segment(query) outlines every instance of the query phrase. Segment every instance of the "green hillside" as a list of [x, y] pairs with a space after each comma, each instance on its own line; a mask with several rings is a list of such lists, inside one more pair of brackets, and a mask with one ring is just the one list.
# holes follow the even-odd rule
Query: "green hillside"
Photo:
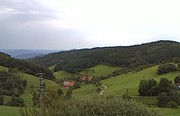
[[[39, 86], [39, 78], [35, 76], [25, 73], [19, 72], [21, 73], [16, 74], [19, 75], [21, 79], [26, 80], [27, 80], [27, 85], [25, 89], [23, 94], [20, 96], [24, 99], [25, 103], [25, 104], [29, 105], [32, 104], [32, 92], [38, 91], [37, 90]], [[53, 81], [45, 79], [45, 81], [47, 89], [55, 89], [59, 88], [59, 85]], [[0, 71], [7, 71], [8, 69], [7, 67], [1, 66], [0, 67]], [[5, 101], [10, 100], [10, 97], [9, 96], [5, 96]]]
[[[180, 75], [180, 72], [173, 72], [161, 75], [157, 75], [157, 70], [158, 66], [154, 66], [149, 68], [143, 69], [145, 70], [131, 72], [107, 79], [101, 81], [102, 85], [103, 85], [107, 86], [107, 90], [105, 90], [103, 94], [106, 95], [113, 95], [117, 96], [121, 95], [126, 94], [127, 88], [128, 90], [129, 95], [133, 96], [137, 101], [145, 103], [155, 103], [157, 98], [153, 97], [148, 97], [150, 98], [144, 97], [145, 98], [138, 97], [138, 87], [140, 80], [152, 78], [158, 81], [162, 78], [164, 77], [169, 79], [172, 80], [178, 75]], [[26, 79], [28, 83], [24, 93], [22, 96], [24, 99], [26, 104], [32, 104], [32, 95], [31, 90], [32, 92], [32, 85], [36, 91], [39, 85], [39, 80], [37, 77], [24, 73], [19, 73], [19, 74], [22, 79]], [[86, 97], [91, 97], [98, 94], [96, 92], [97, 87], [93, 84], [90, 84], [86, 85], [86, 84], [81, 86], [81, 88], [73, 90], [73, 97], [79, 98]], [[94, 69], [94, 75], [98, 76], [103, 74], [107, 74], [111, 73], [116, 70], [117, 70], [121, 69], [117, 67], [112, 67], [104, 65], [98, 65], [89, 69]], [[5, 115], [6, 116], [10, 115], [11, 113], [7, 111], [11, 109], [15, 116], [19, 116], [19, 108], [1, 106], [0, 109], [0, 113]], [[179, 114], [180, 110], [164, 108], [162, 110], [160, 107], [160, 111], [163, 115], [166, 114], [166, 116], [172, 116], [173, 113]], [[48, 80], [45, 81], [48, 89], [56, 89], [60, 87], [59, 85], [52, 81]], [[67, 75], [67, 72], [63, 71], [60, 71], [56, 73], [62, 76], [60, 77]], [[0, 66], [0, 70], [8, 69], [5, 67]], [[10, 99], [9, 97], [5, 97], [5, 99]], [[103, 90], [103, 88], [101, 85], [101, 90]]]
[[3, 67], [5, 66], [0, 66], [0, 71], [7, 71], [9, 69], [5, 67]]
[[19, 110], [21, 108], [16, 107], [6, 106], [0, 106], [0, 115], [3, 116], [21, 116]]
[[[153, 78], [154, 79], [158, 81], [161, 79], [159, 78], [166, 78], [173, 81], [176, 76], [180, 75], [180, 71], [168, 73], [167, 74], [157, 75], [157, 70], [158, 66], [154, 66], [140, 71], [137, 71], [131, 72], [117, 76], [112, 78], [106, 79], [101, 81], [102, 85], [108, 86], [107, 87], [103, 94], [106, 95], [121, 96], [125, 94], [127, 94], [127, 88], [128, 90], [128, 94], [133, 97], [133, 99], [143, 103], [146, 104], [156, 104], [157, 102], [157, 101], [156, 97], [139, 97], [138, 91], [138, 87], [140, 80]], [[75, 97], [79, 97], [83, 96], [84, 97], [88, 97], [92, 96], [97, 95], [96, 91], [97, 87], [95, 85], [91, 84], [87, 85], [83, 85], [81, 88], [73, 90], [73, 96]], [[178, 109], [160, 108], [159, 109], [160, 111], [163, 116], [177, 116], [180, 114], [180, 110]], [[101, 85], [101, 90], [103, 90], [102, 86]]]
[[[25, 73], [20, 72], [20, 73], [16, 74], [19, 75], [23, 80], [27, 80], [27, 85], [25, 89], [24, 88], [24, 92], [21, 96], [24, 100], [25, 104], [28, 106], [32, 105], [32, 98], [33, 92], [37, 91], [37, 90], [39, 86], [39, 78], [36, 77], [32, 75]], [[5, 116], [12, 116], [12, 113], [15, 116], [20, 116], [19, 111], [20, 108], [16, 107], [6, 106], [0, 106], [0, 115]], [[58, 84], [53, 81], [45, 79], [45, 81], [47, 89], [56, 90], [61, 87]], [[4, 94], [4, 103], [5, 103], [11, 99], [11, 97], [9, 96], [5, 96]], [[7, 71], [8, 69], [7, 67], [1, 66], [0, 67], [0, 71]], [[10, 111], [12, 112], [9, 112]]]
[[[158, 66], [154, 66], [140, 71], [138, 71], [131, 72], [124, 74], [111, 78], [103, 80], [100, 82], [104, 85], [107, 86], [107, 90], [104, 93], [104, 94], [109, 95], [121, 95], [126, 94], [127, 88], [128, 90], [129, 95], [134, 96], [138, 96], [138, 87], [140, 80], [153, 78], [154, 79], [158, 81], [162, 78], [164, 77], [170, 79], [168, 80], [172, 80], [178, 75], [180, 75], [180, 72], [173, 72], [166, 74], [161, 75], [157, 75], [157, 70]], [[94, 93], [95, 89], [96, 91], [95, 85], [87, 85], [92, 87], [91, 88], [91, 89], [87, 87], [82, 87], [76, 90], [74, 90], [74, 94], [78, 93], [78, 91], [81, 91], [82, 93], [86, 93], [90, 95]], [[84, 91], [89, 91], [87, 92], [82, 92]], [[92, 89], [93, 87], [93, 91]], [[86, 88], [88, 89], [85, 89]]]
[[33, 63], [28, 62], [24, 60], [22, 60], [16, 59], [4, 53], [1, 53], [0, 51], [0, 66], [8, 67], [9, 69], [9, 67], [13, 68], [17, 68], [21, 71], [32, 75], [35, 75], [40, 72], [46, 74], [47, 77], [45, 78], [54, 79], [54, 74], [53, 76], [52, 70], [51, 72], [48, 68], [41, 65], [40, 65]]
[[53, 72], [56, 65], [53, 65], [49, 67], [50, 68], [47, 68]]
[[73, 75], [65, 71], [61, 70], [62, 71], [58, 71], [53, 73], [56, 79], [63, 79], [67, 77], [71, 77], [69, 76]]
[[[32, 104], [32, 94], [31, 92], [37, 91], [37, 90], [39, 86], [39, 78], [35, 77], [35, 76], [24, 73], [21, 73], [21, 78], [27, 80], [27, 86], [23, 95], [22, 96], [24, 99], [26, 104]], [[58, 84], [54, 82], [49, 80], [45, 80], [46, 85], [47, 89], [56, 89], [60, 86]]]
[[107, 75], [113, 73], [113, 72], [121, 69], [122, 68], [117, 67], [113, 67], [101, 64], [99, 65], [97, 65], [91, 68], [85, 70], [79, 73], [81, 74], [85, 74], [95, 76], [97, 77]]
[[84, 49], [76, 50], [64, 51], [57, 53], [53, 53], [42, 57], [38, 57], [30, 60], [31, 62], [40, 64], [44, 65], [48, 67], [53, 65], [57, 65], [54, 68], [55, 71], [63, 70], [72, 73], [77, 73], [89, 68], [96, 66], [96, 65], [104, 63], [113, 66], [131, 68], [137, 68], [157, 64], [163, 61], [163, 62], [167, 62], [172, 61], [172, 60], [180, 57], [180, 44], [179, 42], [171, 41], [156, 41], [158, 42], [145, 43], [145, 44], [130, 46], [105, 47], [100, 48]]
[[180, 72], [173, 72], [166, 74], [161, 75], [157, 75], [156, 71], [157, 71], [158, 66], [153, 66], [155, 67], [148, 68], [138, 72], [132, 72], [118, 76], [113, 78], [107, 79], [102, 81], [102, 84], [106, 85], [108, 88], [105, 92], [105, 94], [107, 94], [120, 95], [125, 94], [127, 88], [129, 92], [129, 95], [133, 96], [137, 96], [138, 94], [138, 87], [140, 80], [153, 78], [154, 79], [158, 81], [161, 79], [159, 78], [168, 78], [169, 80], [173, 80], [176, 76], [180, 74]]

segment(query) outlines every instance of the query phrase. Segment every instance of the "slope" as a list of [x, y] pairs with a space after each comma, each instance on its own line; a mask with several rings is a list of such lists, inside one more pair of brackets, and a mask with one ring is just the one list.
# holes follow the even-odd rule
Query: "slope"
[[100, 65], [97, 65], [93, 67], [87, 69], [79, 73], [82, 74], [89, 75], [97, 77], [102, 76], [103, 76], [113, 73], [113, 72], [121, 69], [120, 67], [113, 67], [106, 65], [102, 64], [98, 64]]
[[132, 72], [118, 76], [113, 78], [107, 79], [102, 81], [102, 84], [106, 85], [109, 88], [105, 91], [105, 95], [106, 94], [121, 95], [126, 94], [126, 90], [128, 89], [129, 93], [129, 95], [133, 96], [137, 96], [138, 94], [138, 87], [140, 80], [153, 78], [154, 79], [158, 81], [161, 79], [159, 78], [168, 78], [169, 80], [173, 80], [176, 76], [180, 74], [179, 72], [173, 72], [166, 74], [161, 75], [157, 75], [156, 71], [157, 71], [158, 66], [153, 66], [155, 67], [152, 67], [145, 69], [141, 71], [136, 72]]
[[[128, 88], [128, 94], [132, 96], [138, 96], [138, 86], [140, 81], [144, 79], [148, 79], [152, 78], [158, 81], [162, 78], [164, 77], [170, 79], [168, 80], [172, 80], [178, 75], [180, 75], [180, 72], [173, 72], [166, 74], [161, 75], [157, 75], [156, 71], [157, 71], [158, 66], [152, 66], [154, 67], [147, 68], [143, 70], [135, 72], [131, 72], [124, 74], [111, 78], [103, 80], [100, 82], [104, 85], [107, 86], [107, 90], [103, 92], [105, 93], [103, 94], [110, 95], [121, 95], [126, 94]], [[83, 86], [80, 88], [76, 90], [74, 90], [74, 95], [75, 97], [77, 92], [79, 97], [80, 95], [80, 90], [83, 93], [87, 93], [86, 95], [92, 96], [91, 95], [95, 92], [97, 88], [96, 89], [95, 85], [87, 85], [90, 87]], [[89, 91], [90, 92], [85, 92], [85, 91]]]
[[[20, 72], [16, 75], [19, 75], [20, 78], [24, 80], [27, 80], [27, 85], [25, 89], [23, 94], [20, 96], [24, 99], [25, 103], [25, 104], [29, 105], [32, 104], [32, 98], [33, 92], [37, 91], [37, 90], [39, 86], [39, 78], [35, 76], [25, 73]], [[56, 82], [49, 80], [45, 79], [45, 81], [47, 89], [52, 89], [53, 91], [53, 89], [55, 90], [60, 87], [59, 86]], [[8, 71], [8, 68], [3, 66], [0, 66], [0, 71]], [[7, 96], [5, 96], [5, 101], [6, 101], [11, 98]]]
[[9, 67], [13, 68], [17, 68], [22, 71], [32, 75], [35, 75], [40, 72], [46, 74], [47, 78], [52, 79], [54, 78], [54, 76], [52, 72], [50, 70], [43, 66], [35, 64], [22, 60], [20, 60], [13, 58], [10, 56], [4, 53], [1, 53], [0, 51], [0, 66], [8, 67], [9, 69]]
[[63, 70], [71, 73], [75, 73], [80, 72], [84, 70], [102, 63], [104, 63], [108, 64], [112, 66], [122, 67], [131, 68], [135, 68], [143, 66], [145, 66], [153, 64], [157, 64], [160, 62], [166, 62], [171, 61], [175, 58], [176, 58], [180, 57], [180, 45], [178, 42], [170, 41], [156, 41], [158, 42], [153, 42], [139, 45], [129, 46], [106, 47], [99, 48], [85, 49], [66, 51], [50, 54], [43, 57], [39, 57], [29, 60], [32, 62], [44, 65], [50, 67], [48, 66], [56, 65], [54, 69], [55, 69], [55, 71]]
[[[35, 76], [24, 73], [19, 74], [22, 76], [19, 76], [23, 79], [27, 80], [27, 86], [25, 90], [23, 95], [22, 96], [24, 99], [25, 103], [30, 105], [31, 103], [32, 105], [32, 98], [33, 92], [37, 91], [37, 90], [39, 86], [39, 78], [35, 77]], [[45, 81], [47, 89], [56, 90], [59, 88], [59, 85], [56, 83], [50, 80], [45, 79]]]

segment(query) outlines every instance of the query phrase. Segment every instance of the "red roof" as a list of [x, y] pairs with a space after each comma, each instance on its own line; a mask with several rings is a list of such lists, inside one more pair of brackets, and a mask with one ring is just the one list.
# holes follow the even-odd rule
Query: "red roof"
[[63, 84], [65, 88], [67, 88], [71, 87], [75, 85], [75, 82], [73, 81], [64, 81]]
[[80, 79], [82, 81], [91, 81], [93, 77], [87, 76], [81, 76]]

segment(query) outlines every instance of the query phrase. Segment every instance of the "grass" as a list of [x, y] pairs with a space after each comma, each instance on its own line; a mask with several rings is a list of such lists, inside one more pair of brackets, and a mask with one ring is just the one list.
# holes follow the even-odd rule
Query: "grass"
[[17, 107], [4, 106], [0, 106], [0, 115], [3, 116], [21, 116], [19, 110], [21, 108]]
[[61, 70], [61, 71], [54, 72], [54, 74], [57, 80], [58, 79], [64, 79], [64, 78], [72, 76], [71, 75], [71, 74], [65, 71]]
[[8, 68], [3, 66], [0, 66], [0, 71], [8, 71]]
[[[25, 101], [25, 103], [30, 105], [31, 103], [32, 105], [32, 92], [36, 91], [38, 89], [39, 85], [39, 79], [36, 77], [35, 76], [24, 73], [19, 74], [22, 76], [19, 76], [23, 79], [27, 80], [27, 84], [26, 88], [24, 92], [24, 94], [22, 94], [22, 96]], [[46, 86], [48, 88], [55, 89], [59, 88], [59, 85], [58, 84], [54, 82], [49, 80], [45, 80]], [[32, 87], [33, 85], [33, 89]]]
[[87, 74], [87, 76], [90, 72], [90, 75], [95, 76], [95, 77], [102, 76], [110, 74], [115, 71], [118, 70], [122, 69], [119, 67], [113, 67], [105, 65], [99, 64], [101, 65], [97, 65], [93, 67], [88, 69], [81, 72], [79, 73], [82, 74]]
[[178, 109], [164, 108], [159, 108], [160, 111], [163, 116], [179, 116], [180, 114], [180, 108]]
[[140, 102], [147, 105], [155, 105], [157, 102], [157, 98], [156, 97], [142, 96], [137, 96], [139, 97], [134, 97], [132, 98], [138, 102]]
[[[32, 75], [24, 73], [20, 73], [17, 75], [19, 75], [21, 79], [27, 80], [27, 85], [25, 89], [24, 88], [24, 93], [20, 96], [24, 99], [25, 103], [25, 104], [29, 105], [32, 104], [32, 92], [33, 92], [31, 87], [32, 85], [35, 92], [39, 86], [39, 79], [36, 77]], [[47, 89], [51, 89], [56, 90], [58, 87], [59, 89], [59, 85], [53, 81], [49, 80], [45, 80], [46, 85]], [[6, 67], [0, 66], [0, 71], [6, 71], [9, 69]], [[9, 101], [11, 98], [12, 97], [6, 96], [5, 97], [5, 102]]]
[[158, 81], [161, 79], [159, 78], [168, 78], [168, 79], [173, 81], [176, 76], [179, 75], [179, 72], [174, 72], [166, 74], [161, 75], [157, 75], [156, 72], [158, 66], [153, 66], [155, 67], [152, 67], [145, 69], [141, 71], [136, 72], [132, 72], [120, 75], [116, 77], [107, 79], [102, 81], [102, 84], [106, 85], [109, 88], [103, 93], [108, 94], [117, 95], [121, 95], [126, 94], [127, 88], [128, 90], [128, 94], [131, 96], [138, 96], [138, 87], [140, 80], [153, 78], [154, 79]]
[[81, 88], [73, 90], [73, 96], [76, 97], [83, 97], [81, 96], [85, 97], [84, 96], [88, 97], [86, 96], [91, 96], [97, 93], [96, 92], [97, 87], [93, 84], [87, 84], [89, 85], [85, 85], [81, 86]]
[[[154, 66], [149, 68], [136, 72], [137, 71], [131, 72], [124, 74], [111, 78], [103, 80], [100, 82], [104, 85], [107, 86], [107, 90], [103, 92], [105, 93], [103, 94], [110, 95], [122, 95], [127, 94], [127, 89], [130, 96], [138, 96], [138, 86], [140, 82], [140, 80], [146, 79], [150, 79], [152, 78], [158, 81], [161, 79], [159, 78], [168, 78], [168, 79], [173, 81], [176, 76], [180, 74], [179, 72], [173, 72], [165, 74], [159, 75], [156, 74], [158, 66]], [[86, 85], [88, 86], [84, 86], [74, 91], [80, 91], [79, 94], [79, 96], [81, 92], [83, 96], [85, 93], [87, 93], [87, 95], [91, 95], [96, 89], [95, 87], [93, 91], [92, 90], [92, 86]], [[100, 65], [96, 66], [99, 67], [99, 66]], [[89, 91], [87, 92], [85, 91]], [[76, 95], [76, 92], [75, 93]]]
[[[158, 66], [154, 66], [137, 72], [131, 72], [124, 74], [111, 78], [104, 80], [101, 83], [109, 88], [103, 93], [106, 95], [121, 95], [126, 94], [128, 89], [128, 94], [133, 97], [136, 101], [146, 104], [155, 104], [157, 101], [155, 97], [139, 97], [138, 94], [138, 87], [140, 80], [153, 78], [154, 79], [158, 81], [162, 78], [167, 78], [173, 81], [176, 76], [180, 74], [179, 72], [172, 72], [167, 74], [159, 75], [156, 73]], [[24, 73], [20, 73], [22, 79], [26, 79], [28, 83], [27, 84], [27, 88], [26, 86], [25, 92], [22, 96], [24, 99], [26, 104], [32, 104], [32, 97], [31, 90], [32, 92], [31, 86], [33, 85], [36, 90], [39, 85], [39, 80], [37, 77]], [[78, 98], [87, 97], [95, 95], [97, 95], [96, 91], [97, 87], [92, 84], [88, 84], [90, 85], [85, 85], [81, 86], [81, 88], [73, 90], [73, 96]], [[118, 70], [121, 68], [117, 67], [112, 67], [104, 65], [98, 65], [89, 69], [94, 69], [94, 71], [93, 75], [96, 76], [100, 76], [109, 74], [116, 70]], [[11, 116], [12, 114], [15, 116], [19, 116], [19, 108], [6, 106], [0, 106], [0, 115], [5, 116]], [[179, 116], [180, 112], [180, 109], [159, 108], [160, 112], [164, 115], [169, 116]], [[46, 80], [46, 82], [47, 88], [51, 89], [55, 89], [59, 88], [59, 85], [52, 81], [48, 80]], [[65, 77], [69, 75], [71, 75], [64, 71], [59, 71], [55, 73], [54, 73], [58, 79]], [[0, 71], [8, 70], [6, 67], [0, 66]], [[6, 96], [5, 98], [6, 100], [10, 99], [10, 98]], [[84, 71], [80, 73], [86, 73], [86, 71]], [[8, 112], [11, 111], [13, 112]]]
[[48, 68], [49, 69], [53, 72], [56, 65], [53, 65]]
[[[25, 80], [27, 80], [27, 85], [25, 91], [24, 89], [24, 94], [21, 95], [21, 96], [24, 100], [26, 105], [28, 106], [32, 104], [32, 95], [31, 90], [32, 92], [31, 86], [34, 86], [34, 90], [38, 90], [37, 89], [39, 85], [39, 79], [36, 77], [35, 76], [24, 73], [19, 73], [20, 77], [21, 78]], [[4, 106], [0, 106], [0, 116], [20, 116], [19, 107]], [[50, 80], [45, 80], [47, 89], [55, 89], [59, 88], [59, 85], [56, 83]], [[5, 103], [11, 99], [11, 97], [9, 96], [4, 96], [4, 103]], [[0, 71], [5, 71], [3, 70], [7, 71], [8, 69], [8, 68], [1, 66], [0, 67]]]

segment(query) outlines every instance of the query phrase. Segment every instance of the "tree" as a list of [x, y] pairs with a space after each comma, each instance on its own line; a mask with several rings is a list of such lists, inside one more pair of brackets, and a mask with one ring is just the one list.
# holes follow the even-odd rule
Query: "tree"
[[176, 99], [177, 97], [176, 102], [179, 106], [180, 104], [180, 92], [176, 92]]
[[4, 99], [3, 92], [2, 88], [0, 88], [0, 105], [3, 105], [4, 103]]
[[158, 95], [157, 88], [157, 81], [153, 79], [148, 79], [150, 80], [141, 80], [139, 86], [139, 90], [138, 91], [141, 96], [153, 96]]
[[25, 106], [24, 101], [24, 99], [20, 97], [17, 97], [13, 96], [12, 95], [11, 100], [9, 103], [10, 106], [23, 106], [21, 107]]
[[176, 102], [172, 101], [170, 101], [167, 105], [167, 107], [172, 108], [178, 108], [178, 104]]
[[158, 85], [158, 89], [159, 93], [166, 92], [170, 92], [174, 87], [175, 86], [171, 83], [173, 82], [171, 81], [166, 78], [161, 78], [159, 84]]
[[157, 98], [158, 104], [158, 106], [163, 107], [165, 107], [167, 104], [168, 102], [169, 104], [170, 100], [166, 93], [164, 92], [163, 92], [159, 94]]
[[63, 96], [64, 94], [62, 89], [59, 89], [58, 88], [57, 93], [59, 96]]
[[101, 91], [102, 90], [98, 87], [96, 90], [97, 93], [100, 93]]
[[67, 100], [68, 99], [72, 97], [72, 89], [74, 88], [71, 87], [67, 90], [66, 95]]
[[147, 86], [148, 84], [147, 80], [141, 80], [139, 86], [139, 90], [138, 91], [141, 97], [142, 96], [146, 96], [147, 94], [147, 90], [148, 90]]
[[160, 65], [158, 68], [157, 73], [160, 74], [164, 74], [172, 71], [176, 71], [177, 69], [177, 67], [173, 64], [162, 64], [164, 65]]
[[166, 106], [172, 108], [178, 108], [175, 106], [180, 105], [180, 93], [177, 91], [171, 91], [169, 92], [163, 92], [159, 94], [157, 98], [158, 104], [159, 106], [164, 107]]
[[180, 83], [180, 76], [176, 76], [176, 77], [174, 80], [175, 85], [176, 83]]

